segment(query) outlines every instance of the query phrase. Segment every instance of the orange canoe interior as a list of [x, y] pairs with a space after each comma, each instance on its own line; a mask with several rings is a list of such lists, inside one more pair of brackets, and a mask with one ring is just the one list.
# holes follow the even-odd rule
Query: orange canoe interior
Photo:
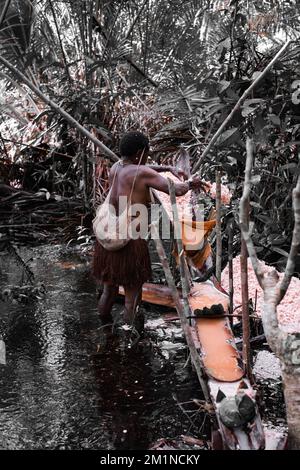
[[[234, 345], [234, 338], [229, 323], [228, 318], [208, 318], [203, 318], [195, 319], [194, 325], [201, 347], [201, 353], [202, 359], [207, 375], [217, 380], [227, 382], [233, 382], [239, 380], [244, 376], [244, 372], [238, 363], [239, 354]], [[208, 308], [214, 305], [222, 304], [223, 308], [227, 313], [229, 302], [228, 297], [222, 293], [209, 281], [204, 283], [194, 283], [189, 296], [189, 303], [192, 311], [206, 307]], [[143, 287], [143, 294], [142, 298], [144, 302], [171, 308], [175, 308], [170, 288], [168, 286], [157, 284], [145, 283]], [[120, 294], [124, 295], [123, 288], [120, 288]]]

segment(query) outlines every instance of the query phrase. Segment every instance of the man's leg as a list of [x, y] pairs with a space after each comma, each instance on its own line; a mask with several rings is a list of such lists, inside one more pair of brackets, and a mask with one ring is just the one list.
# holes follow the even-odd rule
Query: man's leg
[[129, 324], [133, 324], [134, 320], [135, 320], [136, 310], [140, 303], [142, 298], [142, 284], [140, 284], [136, 286], [129, 286], [131, 287], [126, 286], [124, 287], [125, 291], [125, 307], [124, 320]]
[[111, 311], [117, 295], [118, 294], [119, 286], [114, 284], [106, 283], [104, 283], [104, 288], [102, 294], [98, 303], [98, 310], [100, 315], [100, 319], [105, 321], [106, 320], [111, 320]]

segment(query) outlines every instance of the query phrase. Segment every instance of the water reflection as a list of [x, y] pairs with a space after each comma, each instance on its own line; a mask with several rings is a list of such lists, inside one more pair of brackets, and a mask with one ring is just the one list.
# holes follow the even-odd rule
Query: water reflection
[[[89, 267], [85, 258], [67, 252], [65, 247], [51, 247], [21, 251], [25, 259], [32, 257], [31, 267], [38, 281], [43, 281], [47, 289], [46, 298], [27, 305], [0, 303], [1, 313], [1, 328], [7, 348], [7, 366], [0, 366], [0, 449], [7, 449], [132, 449], [147, 448], [151, 442], [162, 437], [186, 434], [191, 426], [189, 420], [182, 413], [172, 395], [175, 389], [180, 402], [200, 397], [198, 381], [189, 368], [183, 369], [186, 358], [186, 351], [178, 351], [172, 361], [166, 361], [149, 337], [132, 349], [129, 349], [125, 331], [119, 330], [117, 335], [100, 328], [96, 306], [95, 285], [89, 273]], [[7, 255], [0, 256], [0, 287], [19, 282], [20, 270]], [[199, 415], [199, 427], [204, 418]]]

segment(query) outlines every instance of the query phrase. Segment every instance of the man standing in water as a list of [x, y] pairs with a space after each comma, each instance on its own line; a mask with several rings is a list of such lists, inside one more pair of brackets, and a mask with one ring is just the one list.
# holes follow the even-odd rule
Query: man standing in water
[[[136, 309], [141, 300], [143, 283], [151, 279], [151, 263], [146, 240], [141, 237], [131, 240], [122, 248], [116, 251], [108, 251], [96, 240], [93, 267], [93, 275], [102, 282], [104, 287], [98, 306], [100, 317], [102, 321], [110, 321], [112, 307], [115, 301], [120, 285], [124, 287], [125, 293], [125, 307], [124, 320], [131, 325], [135, 318]], [[168, 166], [146, 166], [149, 150], [149, 139], [140, 132], [129, 132], [122, 137], [120, 144], [121, 161], [113, 165], [109, 174], [110, 196], [110, 203], [118, 214], [119, 206], [119, 198], [124, 196], [130, 199], [130, 204], [141, 204], [148, 207], [151, 201], [150, 194], [150, 188], [169, 194], [168, 181], [158, 173], [169, 171], [176, 173], [175, 168]], [[186, 194], [189, 189], [200, 188], [203, 184], [198, 177], [191, 182], [175, 182], [175, 195], [180, 196]]]

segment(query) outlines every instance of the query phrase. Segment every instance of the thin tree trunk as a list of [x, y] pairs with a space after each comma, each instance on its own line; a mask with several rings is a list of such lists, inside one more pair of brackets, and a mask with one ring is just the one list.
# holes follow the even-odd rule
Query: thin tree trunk
[[251, 377], [251, 360], [250, 337], [250, 332], [249, 309], [249, 301], [248, 278], [248, 255], [246, 245], [244, 240], [242, 240], [241, 245], [240, 263], [241, 269], [241, 282], [242, 304], [242, 316], [243, 338], [243, 361], [246, 372], [249, 378]]
[[[297, 184], [293, 191], [293, 205], [295, 220], [291, 247], [283, 280], [281, 282], [276, 270], [265, 273], [258, 261], [255, 249], [247, 223], [248, 205], [251, 187], [251, 174], [253, 163], [253, 152], [247, 151], [247, 156], [243, 194], [240, 203], [240, 224], [243, 238], [245, 241], [255, 274], [264, 294], [264, 303], [262, 317], [265, 335], [269, 345], [275, 354], [279, 357], [281, 361], [284, 390], [287, 413], [289, 436], [288, 444], [291, 449], [300, 449], [300, 398], [299, 394], [300, 382], [300, 332], [288, 333], [279, 326], [277, 313], [277, 307], [286, 293], [290, 281], [295, 269], [295, 262], [300, 243], [300, 175], [298, 178]], [[247, 142], [247, 150], [249, 147], [249, 139]]]
[[[249, 302], [248, 273], [248, 254], [247, 247], [245, 241], [241, 235], [241, 253], [240, 257], [241, 275], [242, 310], [243, 341], [243, 361], [246, 372], [250, 380], [252, 380], [251, 359], [250, 334]], [[249, 202], [249, 197], [247, 197], [245, 204], [246, 210], [243, 216], [243, 223], [245, 227], [249, 228], [249, 211], [250, 207]], [[249, 138], [247, 138], [246, 148], [247, 152], [247, 155], [252, 154], [251, 160], [253, 160], [253, 141]]]
[[234, 293], [233, 278], [233, 231], [232, 222], [228, 227], [228, 266], [229, 272], [228, 270], [229, 282], [229, 311], [232, 316], [233, 313], [233, 297]]
[[219, 283], [221, 283], [222, 258], [222, 241], [221, 218], [221, 173], [220, 169], [217, 169], [216, 174], [216, 277]]
[[287, 416], [288, 426], [288, 448], [291, 450], [300, 450], [300, 384], [300, 374], [295, 367], [289, 372], [284, 371], [283, 374], [284, 393], [285, 399]]

